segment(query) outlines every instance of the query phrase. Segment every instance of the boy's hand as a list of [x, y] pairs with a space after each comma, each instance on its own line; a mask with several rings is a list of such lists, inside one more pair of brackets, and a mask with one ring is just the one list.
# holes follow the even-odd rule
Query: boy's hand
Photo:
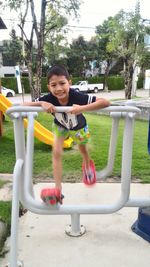
[[42, 108], [47, 112], [49, 113], [53, 113], [56, 112], [56, 109], [54, 105], [50, 103], [46, 102], [43, 101], [41, 104]]
[[74, 104], [69, 112], [69, 113], [77, 115], [81, 113], [82, 111], [82, 106]]

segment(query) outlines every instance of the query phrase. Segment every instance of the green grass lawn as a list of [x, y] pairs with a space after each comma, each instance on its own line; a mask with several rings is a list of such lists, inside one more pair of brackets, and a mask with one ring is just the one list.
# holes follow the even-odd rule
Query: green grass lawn
[[5, 252], [6, 254], [5, 248], [3, 251], [5, 241], [7, 237], [10, 233], [11, 219], [11, 201], [0, 201], [0, 220], [1, 220], [5, 223], [6, 227], [5, 232], [3, 232], [3, 235], [0, 240], [0, 257], [4, 256]]
[[[91, 139], [89, 145], [89, 150], [91, 156], [95, 162], [97, 170], [104, 168], [107, 162], [111, 128], [111, 124], [112, 122], [110, 116], [104, 116], [92, 114], [85, 114], [89, 125], [91, 135]], [[148, 123], [147, 121], [141, 121], [137, 120], [135, 123], [135, 130], [133, 150], [132, 177], [135, 177], [139, 179], [143, 182], [150, 182], [150, 158], [147, 151]], [[3, 136], [0, 140], [0, 163], [0, 173], [12, 173], [14, 168], [15, 160], [15, 151], [13, 131], [13, 124], [7, 116], [4, 125], [4, 131]], [[51, 147], [35, 139], [35, 147], [33, 171], [33, 177], [40, 177], [44, 179], [46, 177], [52, 177]], [[72, 149], [68, 149], [64, 150], [63, 161], [63, 181], [67, 182], [71, 182], [80, 181], [81, 177], [81, 157], [79, 153], [76, 144]], [[112, 176], [120, 176], [121, 163], [122, 139], [122, 134], [124, 125], [124, 121], [122, 119], [120, 122], [116, 157], [115, 164]], [[40, 113], [37, 119], [45, 126], [50, 129], [51, 129], [52, 116], [45, 113]]]

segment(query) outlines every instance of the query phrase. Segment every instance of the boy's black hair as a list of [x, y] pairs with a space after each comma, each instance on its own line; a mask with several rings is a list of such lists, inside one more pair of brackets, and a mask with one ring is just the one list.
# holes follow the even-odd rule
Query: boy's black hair
[[50, 79], [53, 75], [61, 76], [65, 76], [68, 81], [70, 80], [70, 78], [69, 74], [67, 70], [64, 66], [60, 65], [54, 65], [48, 70], [47, 74], [48, 84]]

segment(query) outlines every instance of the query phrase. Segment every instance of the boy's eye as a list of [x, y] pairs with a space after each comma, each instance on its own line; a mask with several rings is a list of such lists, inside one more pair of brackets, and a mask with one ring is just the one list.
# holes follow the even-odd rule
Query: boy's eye
[[60, 85], [64, 85], [65, 83], [66, 82], [61, 82]]

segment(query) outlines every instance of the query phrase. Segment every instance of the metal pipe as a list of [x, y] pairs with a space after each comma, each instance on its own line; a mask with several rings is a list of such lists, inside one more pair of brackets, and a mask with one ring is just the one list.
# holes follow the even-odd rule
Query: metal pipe
[[[106, 112], [126, 112], [141, 113], [140, 109], [136, 107], [128, 106], [109, 106], [109, 107], [102, 109], [100, 109], [100, 111], [105, 113]], [[8, 108], [6, 112], [9, 117], [11, 113], [16, 112], [42, 112], [45, 110], [41, 107], [25, 106], [16, 106], [12, 107]], [[71, 108], [71, 107], [67, 106], [69, 107], [56, 107], [56, 112], [69, 112]]]
[[114, 165], [116, 150], [117, 139], [118, 133], [119, 119], [121, 118], [117, 117], [113, 117], [111, 133], [110, 143], [109, 147], [109, 151], [107, 165], [103, 170], [99, 171], [97, 171], [97, 180], [103, 179], [109, 176], [112, 172]]
[[23, 160], [19, 159], [16, 162], [14, 169], [13, 180], [13, 186], [12, 203], [11, 222], [11, 229], [10, 248], [10, 267], [17, 267], [17, 260], [18, 242], [18, 229], [19, 211], [19, 180], [23, 165]]
[[74, 206], [66, 205], [61, 206], [57, 205], [51, 208], [41, 201], [38, 201], [34, 199], [33, 194], [32, 196], [30, 192], [31, 190], [31, 184], [30, 182], [32, 178], [32, 172], [33, 152], [33, 127], [34, 129], [33, 120], [33, 115], [29, 116], [28, 126], [28, 130], [27, 137], [28, 137], [26, 154], [25, 169], [25, 178], [24, 191], [25, 203], [32, 212], [37, 212], [38, 210], [44, 214], [57, 214], [59, 210], [59, 214], [69, 214], [73, 213], [82, 214], [86, 214], [93, 213], [91, 214], [104, 213], [110, 213], [115, 212], [124, 206], [124, 205], [128, 199], [128, 192], [125, 191], [127, 190], [122, 190], [120, 198], [117, 202], [111, 205], [89, 205], [86, 207], [83, 205], [72, 205]]

